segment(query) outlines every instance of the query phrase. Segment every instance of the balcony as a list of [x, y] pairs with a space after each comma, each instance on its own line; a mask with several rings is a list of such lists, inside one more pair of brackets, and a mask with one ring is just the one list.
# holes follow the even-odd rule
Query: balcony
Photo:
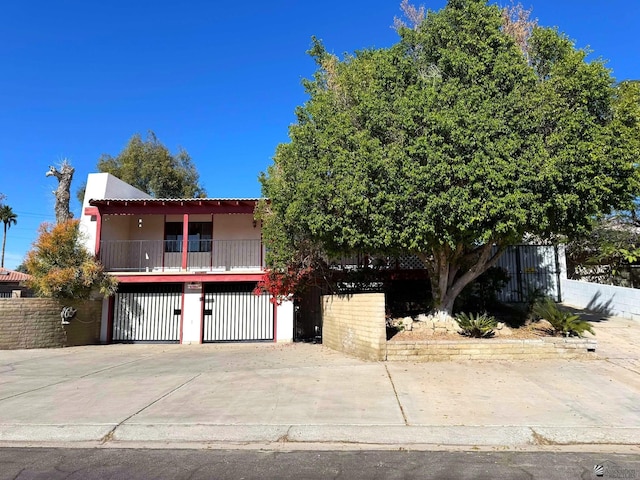
[[[100, 245], [100, 259], [107, 272], [144, 272], [155, 273], [184, 271], [182, 245], [179, 241], [171, 240], [118, 240], [116, 241], [102, 241]], [[232, 272], [259, 272], [264, 269], [263, 258], [263, 249], [261, 240], [188, 240], [187, 245], [187, 254], [186, 271], [193, 271], [217, 273]]]

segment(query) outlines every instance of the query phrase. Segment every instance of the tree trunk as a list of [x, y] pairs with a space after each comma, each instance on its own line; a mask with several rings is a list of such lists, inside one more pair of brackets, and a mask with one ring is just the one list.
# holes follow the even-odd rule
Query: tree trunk
[[464, 253], [462, 246], [458, 246], [455, 251], [445, 245], [442, 249], [433, 250], [432, 256], [428, 257], [424, 255], [420, 257], [427, 266], [430, 278], [433, 301], [433, 313], [440, 316], [452, 316], [455, 300], [465, 287], [497, 262], [505, 248], [501, 247], [492, 255], [493, 244], [488, 243], [468, 253]]
[[4, 268], [5, 247], [6, 243], [7, 224], [7, 222], [4, 225], [3, 239], [2, 246], [2, 254], [0, 268]]
[[56, 222], [58, 224], [64, 223], [70, 220], [73, 216], [69, 209], [70, 197], [70, 189], [73, 176], [75, 169], [64, 159], [61, 168], [59, 172], [55, 167], [51, 166], [45, 176], [52, 176], [56, 177], [59, 183], [58, 188], [53, 192], [55, 196], [56, 200], [55, 206]]

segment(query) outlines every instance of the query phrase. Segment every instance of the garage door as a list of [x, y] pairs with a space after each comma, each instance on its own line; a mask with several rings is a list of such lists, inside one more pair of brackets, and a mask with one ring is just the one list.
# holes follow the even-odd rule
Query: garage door
[[254, 295], [255, 283], [214, 283], [205, 285], [204, 308], [203, 342], [242, 341], [274, 340], [274, 306], [269, 300], [269, 295]]
[[180, 338], [180, 326], [182, 291], [182, 284], [125, 285], [120, 285], [118, 292], [115, 296], [113, 318], [112, 341], [118, 343], [150, 342], [177, 343]]

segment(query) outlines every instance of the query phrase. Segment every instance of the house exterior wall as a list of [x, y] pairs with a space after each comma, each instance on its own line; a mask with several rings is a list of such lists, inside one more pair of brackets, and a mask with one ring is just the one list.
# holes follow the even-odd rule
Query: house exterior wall
[[127, 216], [105, 215], [102, 220], [101, 241], [125, 240], [129, 240], [131, 217]]
[[385, 294], [379, 293], [367, 293], [341, 296], [329, 295], [322, 297], [323, 330], [323, 344], [332, 349], [366, 360], [385, 360], [386, 354]]
[[96, 238], [97, 232], [97, 221], [90, 215], [84, 214], [85, 208], [89, 207], [89, 201], [93, 199], [116, 198], [136, 199], [151, 198], [147, 193], [141, 191], [112, 175], [107, 173], [92, 173], [88, 175], [82, 207], [82, 214], [80, 220], [80, 230], [83, 234], [86, 248], [91, 252], [95, 253]]
[[[165, 215], [104, 215], [101, 239], [105, 241], [116, 240], [164, 240]], [[213, 216], [213, 240], [261, 240], [261, 226], [253, 227], [253, 216], [246, 214], [219, 214]], [[189, 222], [202, 222], [211, 221], [212, 215], [189, 215]], [[166, 215], [166, 222], [183, 222], [183, 215]]]
[[139, 215], [137, 216], [131, 216], [127, 217], [129, 221], [128, 226], [128, 236], [127, 240], [164, 240], [164, 227], [165, 221], [163, 215]]
[[261, 236], [261, 231], [259, 223], [253, 228], [253, 221], [254, 219], [252, 214], [238, 214], [234, 215], [214, 215], [213, 224], [213, 240], [260, 240]]
[[[87, 181], [81, 225], [86, 237], [86, 245], [91, 252], [100, 251], [100, 258], [111, 273], [116, 275], [123, 284], [140, 284], [145, 289], [138, 292], [145, 301], [153, 303], [153, 292], [162, 290], [163, 285], [180, 283], [183, 287], [180, 302], [180, 339], [182, 343], [201, 343], [203, 338], [203, 293], [208, 285], [218, 282], [254, 283], [262, 278], [264, 251], [261, 241], [261, 225], [255, 222], [251, 212], [254, 200], [204, 199], [206, 203], [172, 201], [130, 202], [126, 200], [152, 199], [149, 195], [108, 174], [90, 174]], [[203, 242], [204, 248], [186, 248], [186, 239], [179, 251], [165, 243], [166, 222], [184, 222], [187, 217], [189, 222], [212, 222], [212, 245]], [[289, 303], [277, 307], [273, 334], [276, 341], [293, 341], [293, 305]], [[111, 342], [110, 322], [114, 316], [111, 299], [104, 299], [102, 303], [102, 325], [99, 336], [103, 343]], [[158, 324], [159, 316], [150, 314], [150, 322], [145, 328]], [[136, 295], [138, 291], [129, 289], [126, 295]], [[90, 204], [90, 200], [110, 200], [114, 201], [97, 202]], [[195, 283], [200, 285], [200, 290], [193, 288]], [[119, 315], [123, 315], [120, 309], [115, 309]], [[118, 316], [119, 323], [124, 317]]]

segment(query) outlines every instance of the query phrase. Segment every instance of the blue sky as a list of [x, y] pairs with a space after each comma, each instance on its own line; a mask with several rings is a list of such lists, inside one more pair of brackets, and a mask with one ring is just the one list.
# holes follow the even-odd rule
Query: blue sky
[[[400, 0], [298, 1], [243, 2], [239, 3], [188, 0], [183, 2], [126, 0], [95, 1], [6, 0], [0, 7], [0, 57], [3, 65], [0, 81], [0, 191], [18, 216], [18, 224], [9, 228], [4, 267], [14, 268], [22, 261], [43, 221], [53, 221], [55, 178], [44, 177], [49, 165], [57, 165], [66, 157], [76, 169], [71, 207], [76, 217], [81, 213], [74, 191], [95, 168], [100, 154], [117, 155], [133, 134], [152, 130], [173, 153], [181, 146], [190, 153], [210, 197], [256, 197], [261, 194], [257, 177], [270, 163], [277, 144], [287, 141], [287, 128], [294, 120], [294, 108], [306, 101], [300, 79], [312, 76], [315, 63], [305, 54], [313, 34], [322, 39], [329, 51], [339, 54], [369, 47], [388, 47], [398, 39], [391, 26], [399, 11]], [[556, 26], [582, 47], [590, 46], [594, 56], [606, 59], [617, 80], [640, 79], [640, 58], [636, 29], [640, 22], [640, 2], [625, 0], [526, 0], [522, 2], [544, 26]], [[446, 0], [420, 2], [434, 10], [442, 8]]]

